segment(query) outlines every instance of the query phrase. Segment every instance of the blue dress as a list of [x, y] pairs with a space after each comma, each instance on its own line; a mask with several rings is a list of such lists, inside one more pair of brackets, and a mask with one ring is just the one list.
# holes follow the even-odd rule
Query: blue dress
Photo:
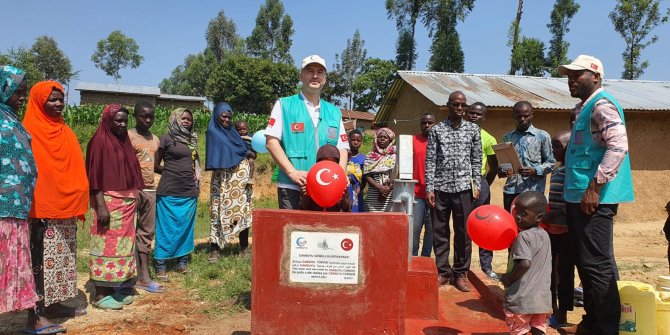
[[363, 191], [363, 167], [365, 160], [365, 154], [360, 153], [350, 158], [347, 165], [347, 172], [350, 183], [347, 190], [352, 205], [351, 212], [365, 212], [364, 206]]

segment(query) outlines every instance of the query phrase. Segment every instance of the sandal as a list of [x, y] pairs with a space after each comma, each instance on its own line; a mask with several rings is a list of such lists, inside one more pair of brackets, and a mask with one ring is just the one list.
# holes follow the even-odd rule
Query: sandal
[[122, 302], [117, 301], [112, 295], [108, 295], [99, 300], [92, 303], [93, 305], [94, 306], [100, 309], [107, 310], [121, 310], [124, 306]]
[[165, 288], [159, 284], [154, 281], [151, 281], [148, 285], [136, 284], [135, 287], [137, 289], [141, 289], [151, 293], [163, 293], [165, 292]]
[[168, 282], [170, 281], [169, 276], [167, 273], [163, 272], [164, 273], [159, 273], [156, 275], [156, 279], [159, 281], [164, 282]]
[[41, 327], [33, 329], [23, 329], [22, 332], [28, 334], [53, 334], [66, 333], [66, 329], [61, 325], [59, 324], [48, 324], [48, 325]]
[[208, 263], [212, 264], [217, 262], [220, 256], [218, 251], [216, 250], [212, 250], [210, 253], [208, 260]]

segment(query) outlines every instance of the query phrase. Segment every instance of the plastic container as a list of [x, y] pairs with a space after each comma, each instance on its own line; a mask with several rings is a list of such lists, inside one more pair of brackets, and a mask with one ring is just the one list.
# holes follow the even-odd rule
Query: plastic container
[[621, 317], [619, 327], [619, 334], [622, 335], [628, 334], [632, 335], [649, 334], [657, 334], [657, 310], [656, 306], [657, 294], [652, 285], [644, 283], [631, 281], [619, 281], [618, 286], [621, 302]]
[[659, 292], [656, 306], [657, 310], [657, 335], [670, 335], [670, 292]]
[[670, 276], [658, 276], [658, 278], [657, 291], [662, 292], [670, 292]]

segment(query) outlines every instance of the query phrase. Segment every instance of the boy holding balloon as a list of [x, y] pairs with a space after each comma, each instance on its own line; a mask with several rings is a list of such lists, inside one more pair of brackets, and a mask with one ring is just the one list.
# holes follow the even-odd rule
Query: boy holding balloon
[[546, 214], [547, 200], [542, 193], [535, 191], [528, 191], [517, 196], [515, 203], [514, 218], [519, 229], [519, 233], [512, 246], [508, 268], [508, 272], [501, 277], [501, 281], [505, 287], [504, 310], [506, 320], [512, 335], [525, 334], [546, 334], [547, 321], [552, 311], [552, 307], [550, 287], [552, 268], [550, 243], [548, 233], [539, 226]]

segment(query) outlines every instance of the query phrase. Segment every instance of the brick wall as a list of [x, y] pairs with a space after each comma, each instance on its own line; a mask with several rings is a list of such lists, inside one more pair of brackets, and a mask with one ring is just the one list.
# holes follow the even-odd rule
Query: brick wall
[[199, 101], [179, 101], [156, 98], [156, 105], [172, 109], [173, 108], [179, 108], [181, 107], [193, 110], [198, 109], [203, 109], [204, 107], [203, 103]]
[[98, 104], [107, 105], [113, 103], [118, 103], [125, 106], [134, 106], [137, 101], [141, 100], [146, 101], [150, 103], [155, 105], [157, 100], [155, 96], [139, 95], [119, 93], [99, 92], [81, 91], [80, 105], [91, 104]]

